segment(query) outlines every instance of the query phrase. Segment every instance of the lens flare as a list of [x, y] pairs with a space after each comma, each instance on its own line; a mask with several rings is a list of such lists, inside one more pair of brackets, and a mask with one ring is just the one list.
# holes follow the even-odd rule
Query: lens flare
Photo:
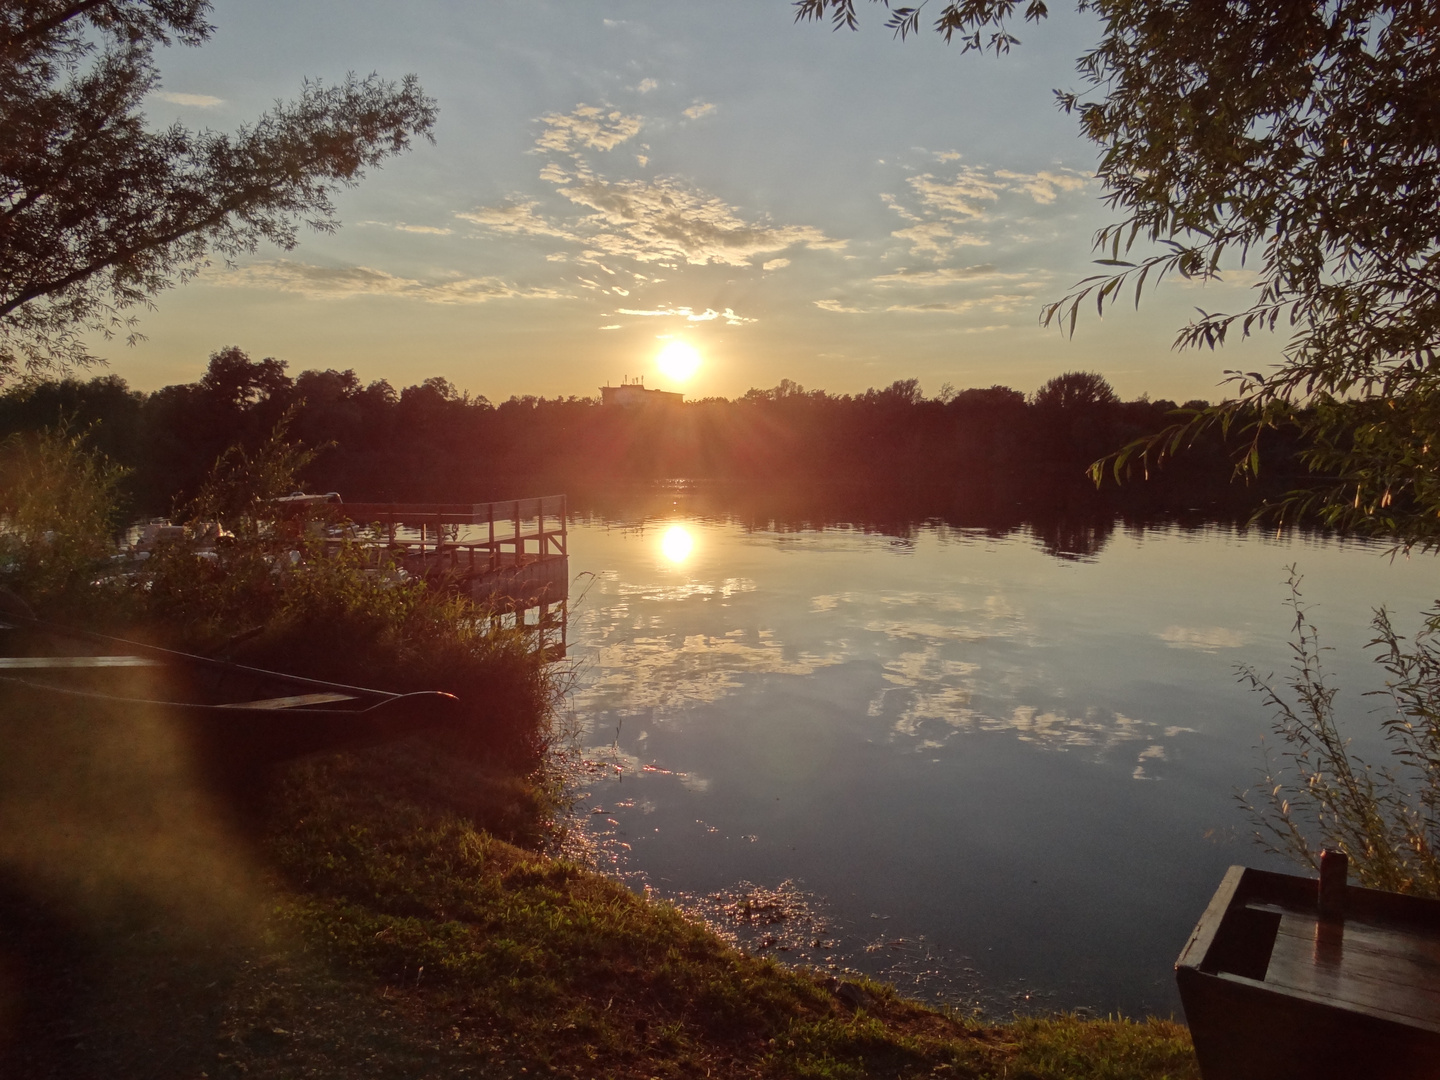
[[689, 530], [680, 525], [672, 525], [662, 536], [660, 543], [662, 553], [667, 560], [674, 564], [683, 563], [692, 553], [694, 546], [694, 539]]

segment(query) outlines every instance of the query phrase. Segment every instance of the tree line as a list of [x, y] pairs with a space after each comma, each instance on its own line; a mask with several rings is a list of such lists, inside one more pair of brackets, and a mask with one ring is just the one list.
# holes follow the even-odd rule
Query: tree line
[[[1081, 372], [1056, 376], [1031, 396], [1003, 385], [924, 395], [915, 378], [852, 395], [806, 389], [789, 380], [733, 399], [711, 398], [671, 405], [604, 406], [597, 397], [516, 396], [497, 404], [436, 377], [397, 390], [385, 380], [363, 384], [353, 370], [305, 370], [292, 378], [283, 360], [251, 358], [233, 346], [213, 354], [201, 379], [148, 393], [132, 390], [120, 376], [31, 380], [0, 393], [0, 435], [60, 424], [86, 429], [95, 447], [129, 470], [128, 489], [137, 513], [170, 513], [192, 497], [213, 463], [232, 445], [252, 451], [277, 431], [317, 453], [304, 478], [313, 490], [338, 491], [349, 501], [473, 501], [669, 478], [775, 483], [844, 482], [901, 488], [1016, 483], [1084, 487], [1089, 463], [1168, 422], [1178, 408], [1203, 408], [1206, 403], [1142, 399], [1122, 402], [1102, 376]], [[1190, 505], [1207, 502], [1250, 503], [1294, 485], [1293, 447], [1267, 432], [1268, 485], [1232, 485], [1233, 453], [1213, 431], [1144, 482], [1121, 485], [1119, 497]]]

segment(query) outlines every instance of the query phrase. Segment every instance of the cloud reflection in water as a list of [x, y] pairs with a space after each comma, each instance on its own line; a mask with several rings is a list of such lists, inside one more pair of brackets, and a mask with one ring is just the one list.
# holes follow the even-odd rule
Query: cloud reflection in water
[[[787, 544], [765, 544], [761, 536], [675, 523], [660, 533], [661, 570], [679, 571], [684, 580], [658, 580], [634, 568], [601, 574], [597, 582], [604, 597], [578, 620], [580, 642], [589, 646], [588, 675], [574, 702], [581, 716], [617, 718], [655, 712], [659, 722], [679, 719], [686, 711], [723, 703], [764, 678], [812, 679], [844, 665], [849, 673], [876, 671], [854, 703], [861, 716], [883, 724], [882, 740], [927, 752], [974, 733], [1007, 733], [1042, 750], [1076, 752], [1099, 761], [1133, 746], [1135, 779], [1154, 778], [1146, 769], [1168, 759], [1162, 743], [1188, 733], [1093, 703], [1051, 700], [1066, 694], [1032, 667], [1047, 641], [1026, 601], [990, 580], [960, 578], [933, 592], [901, 587], [818, 592], [755, 570], [754, 550], [786, 551]], [[817, 554], [872, 547], [864, 537], [779, 537]], [[1223, 633], [1160, 634], [1167, 644], [1194, 648], [1230, 644]], [[802, 695], [824, 693], [821, 683], [794, 688]]]

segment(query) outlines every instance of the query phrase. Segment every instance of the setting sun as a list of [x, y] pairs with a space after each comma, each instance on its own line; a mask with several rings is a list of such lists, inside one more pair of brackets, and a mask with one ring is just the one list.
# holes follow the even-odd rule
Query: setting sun
[[686, 342], [676, 340], [668, 342], [660, 351], [656, 358], [657, 366], [666, 377], [677, 382], [685, 382], [694, 376], [701, 363], [701, 358], [697, 350]]
[[690, 532], [684, 527], [680, 525], [672, 525], [661, 537], [661, 549], [665, 558], [672, 563], [678, 564], [684, 562], [692, 552], [694, 545], [694, 540]]

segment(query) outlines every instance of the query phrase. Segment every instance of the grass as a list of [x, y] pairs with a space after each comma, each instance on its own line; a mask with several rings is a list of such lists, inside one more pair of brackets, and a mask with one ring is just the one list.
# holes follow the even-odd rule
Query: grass
[[503, 781], [419, 744], [304, 763], [291, 770], [273, 795], [264, 842], [284, 888], [276, 923], [333, 971], [348, 971], [417, 1027], [450, 1034], [446, 1052], [462, 1050], [483, 1074], [642, 1077], [740, 1076], [830, 1078], [930, 1076], [1129, 1079], [1198, 1076], [1184, 1027], [1166, 1021], [1090, 1020], [1061, 1016], [994, 1026], [924, 1008], [873, 982], [843, 983], [742, 953], [668, 906], [644, 900], [614, 881], [534, 850], [533, 795], [523, 782]]
[[[995, 1025], [906, 1002], [891, 987], [863, 980], [847, 983], [745, 954], [669, 907], [642, 898], [610, 879], [543, 853], [554, 839], [540, 826], [548, 798], [531, 780], [451, 754], [438, 743], [417, 741], [295, 763], [278, 776], [261, 807], [177, 839], [154, 841], [170, 876], [163, 895], [144, 895], [156, 868], [130, 880], [128, 863], [106, 864], [116, 902], [66, 906], [52, 893], [18, 904], [0, 874], [0, 911], [12, 933], [0, 956], [0, 1073], [33, 1077], [406, 1077], [794, 1077], [798, 1078], [957, 1077], [1002, 1080], [1194, 1080], [1198, 1075], [1185, 1028], [1169, 1021], [1051, 1017]], [[5, 978], [18, 970], [26, 1002], [5, 1049]], [[250, 881], [248, 907], [236, 900], [234, 880], [243, 871]], [[96, 871], [68, 887], [94, 894]], [[229, 871], [214, 866], [217, 851], [228, 853]]]

